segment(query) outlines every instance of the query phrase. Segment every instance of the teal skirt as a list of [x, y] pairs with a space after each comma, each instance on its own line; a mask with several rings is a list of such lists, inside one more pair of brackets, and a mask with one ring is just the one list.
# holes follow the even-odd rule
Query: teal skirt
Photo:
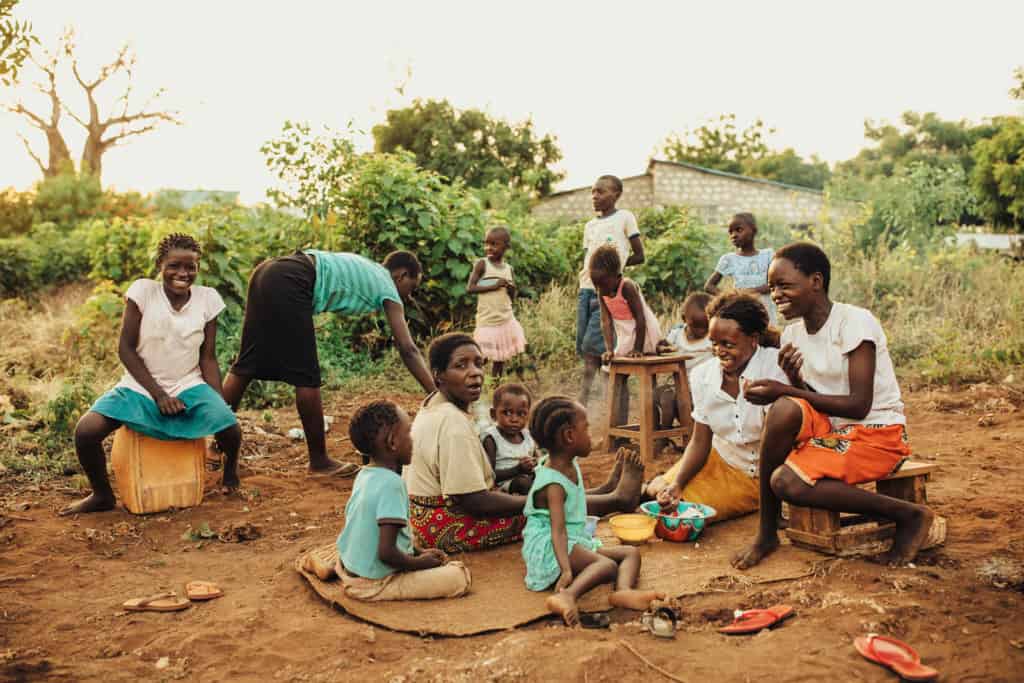
[[235, 415], [220, 395], [207, 384], [203, 383], [182, 392], [177, 397], [186, 407], [185, 411], [176, 415], [163, 415], [155, 401], [150, 397], [124, 387], [117, 387], [107, 392], [94, 403], [90, 410], [119, 422], [137, 432], [160, 440], [182, 440], [202, 438], [222, 431], [237, 424]]

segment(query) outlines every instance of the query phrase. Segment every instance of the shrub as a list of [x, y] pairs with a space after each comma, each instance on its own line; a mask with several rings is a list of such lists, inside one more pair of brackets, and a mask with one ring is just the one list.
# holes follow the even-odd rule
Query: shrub
[[30, 238], [37, 253], [37, 280], [41, 286], [67, 283], [83, 279], [91, 271], [86, 240], [86, 230], [77, 227], [68, 234], [62, 233], [54, 223], [39, 223], [32, 228]]
[[0, 239], [0, 298], [24, 295], [31, 293], [38, 287], [36, 252], [31, 241], [25, 237]]
[[33, 218], [33, 195], [29, 192], [19, 192], [13, 188], [8, 188], [0, 191], [0, 239], [25, 234], [31, 229]]

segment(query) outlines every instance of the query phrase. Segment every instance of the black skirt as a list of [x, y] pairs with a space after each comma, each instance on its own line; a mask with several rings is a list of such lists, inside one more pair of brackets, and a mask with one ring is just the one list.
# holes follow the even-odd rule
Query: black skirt
[[232, 374], [247, 378], [285, 382], [296, 387], [318, 387], [322, 384], [317, 352], [313, 315], [313, 293], [316, 277], [316, 269], [308, 256], [301, 252], [276, 258], [260, 263], [250, 277], [238, 360], [231, 369]]

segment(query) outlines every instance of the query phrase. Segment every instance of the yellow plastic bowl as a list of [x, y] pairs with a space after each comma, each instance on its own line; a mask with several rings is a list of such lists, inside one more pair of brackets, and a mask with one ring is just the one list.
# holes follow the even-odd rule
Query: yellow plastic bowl
[[644, 514], [630, 514], [618, 514], [609, 520], [612, 531], [617, 538], [624, 543], [636, 545], [644, 543], [653, 536], [657, 519]]

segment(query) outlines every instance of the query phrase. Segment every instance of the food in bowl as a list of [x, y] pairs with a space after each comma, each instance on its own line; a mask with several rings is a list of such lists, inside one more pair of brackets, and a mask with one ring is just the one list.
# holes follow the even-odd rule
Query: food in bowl
[[716, 515], [715, 509], [706, 505], [684, 501], [679, 503], [675, 509], [666, 513], [654, 500], [641, 505], [641, 509], [655, 521], [655, 533], [660, 539], [679, 542], [695, 540], [703, 530], [708, 520]]
[[622, 543], [637, 545], [644, 543], [654, 535], [657, 519], [644, 514], [629, 513], [614, 516], [609, 521], [613, 533]]

